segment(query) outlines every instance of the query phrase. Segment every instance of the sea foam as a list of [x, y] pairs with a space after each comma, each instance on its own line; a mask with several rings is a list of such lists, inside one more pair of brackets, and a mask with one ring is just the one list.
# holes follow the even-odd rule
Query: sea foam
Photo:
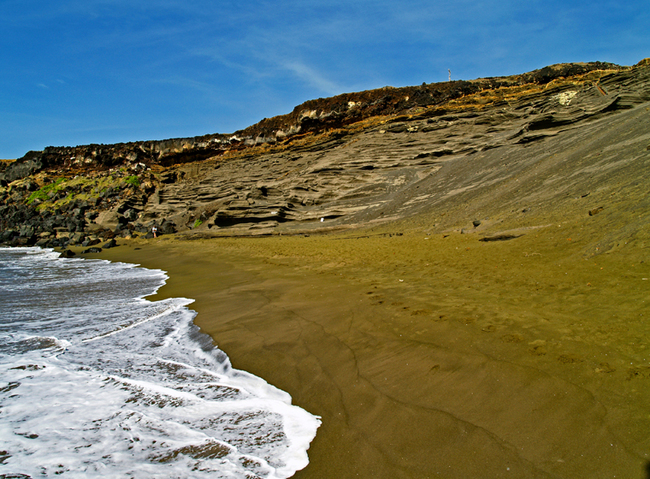
[[99, 474], [110, 477], [288, 478], [308, 464], [307, 450], [321, 420], [291, 403], [291, 396], [249, 373], [232, 369], [228, 358], [192, 322], [195, 313], [186, 307], [193, 301], [182, 297], [153, 302], [143, 299], [165, 283], [166, 273], [121, 263], [59, 258], [56, 252], [31, 248], [0, 249], [0, 305], [4, 314], [0, 322], [0, 474], [41, 476], [85, 477]]

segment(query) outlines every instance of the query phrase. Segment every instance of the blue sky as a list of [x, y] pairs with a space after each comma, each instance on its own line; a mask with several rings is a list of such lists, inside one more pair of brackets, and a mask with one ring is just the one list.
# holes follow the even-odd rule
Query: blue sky
[[249, 1], [161, 0], [0, 0], [0, 158], [15, 158], [47, 146], [124, 142], [234, 132], [267, 117], [287, 113], [305, 100], [386, 86], [403, 86], [448, 80], [448, 68], [454, 80], [521, 73], [555, 63], [600, 60], [629, 66], [650, 55], [650, 5], [647, 0], [609, 1], [502, 0], [488, 1], [302, 0]]

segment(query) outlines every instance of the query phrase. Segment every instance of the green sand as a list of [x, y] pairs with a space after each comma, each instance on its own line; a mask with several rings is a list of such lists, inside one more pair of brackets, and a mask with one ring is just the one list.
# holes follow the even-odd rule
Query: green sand
[[229, 355], [234, 366], [260, 376], [291, 394], [294, 403], [324, 419], [309, 451], [310, 465], [294, 477], [304, 478], [360, 477], [411, 478], [440, 477], [585, 477], [643, 477], [650, 449], [650, 366], [648, 309], [650, 268], [644, 236], [603, 247], [599, 232], [622, 220], [620, 215], [603, 212], [592, 217], [585, 214], [563, 222], [547, 216], [542, 223], [504, 222], [498, 226], [515, 239], [482, 242], [480, 233], [426, 232], [432, 219], [422, 216], [376, 228], [318, 235], [199, 240], [165, 237], [155, 240], [131, 240], [98, 256], [108, 259], [130, 262], [167, 271], [171, 278], [153, 299], [174, 296], [195, 298], [196, 322]]

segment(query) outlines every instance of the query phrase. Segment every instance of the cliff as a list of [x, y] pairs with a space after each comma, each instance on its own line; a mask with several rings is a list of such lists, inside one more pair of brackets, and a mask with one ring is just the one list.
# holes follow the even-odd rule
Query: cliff
[[308, 101], [288, 114], [265, 120], [238, 132], [189, 138], [117, 144], [46, 148], [5, 165], [0, 177], [0, 241], [10, 245], [33, 244], [62, 247], [77, 243], [93, 244], [121, 235], [147, 234], [155, 223], [162, 233], [184, 232], [191, 235], [272, 234], [307, 233], [390, 221], [429, 212], [438, 228], [477, 228], [505, 215], [534, 214], [552, 208], [575, 206], [574, 198], [586, 198], [584, 209], [600, 190], [625, 189], [647, 171], [647, 130], [650, 95], [650, 63], [647, 59], [630, 68], [603, 63], [555, 65], [521, 75], [373, 90]]
[[516, 76], [429, 84], [419, 86], [398, 88], [389, 87], [373, 90], [339, 95], [331, 98], [311, 100], [299, 105], [289, 114], [262, 120], [257, 124], [231, 134], [216, 134], [187, 138], [100, 145], [95, 144], [72, 147], [48, 147], [43, 151], [30, 151], [5, 173], [4, 182], [10, 182], [46, 168], [61, 167], [73, 170], [93, 170], [136, 164], [170, 166], [202, 160], [257, 145], [272, 144], [300, 135], [322, 132], [328, 129], [339, 128], [373, 117], [402, 114], [416, 108], [436, 106], [461, 97], [479, 93], [483, 91], [530, 84], [545, 85], [555, 80], [596, 71], [620, 71], [621, 67], [608, 63], [595, 62], [582, 64], [559, 64]]

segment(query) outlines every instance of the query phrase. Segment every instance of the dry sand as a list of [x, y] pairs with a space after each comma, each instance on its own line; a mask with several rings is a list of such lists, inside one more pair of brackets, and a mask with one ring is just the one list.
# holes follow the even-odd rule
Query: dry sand
[[310, 466], [295, 475], [299, 478], [415, 478], [438, 477], [461, 478], [593, 478], [608, 477], [645, 478], [650, 454], [650, 364], [648, 311], [650, 266], [645, 260], [645, 245], [638, 241], [602, 255], [588, 239], [603, 225], [587, 218], [567, 223], [520, 227], [509, 241], [480, 242], [478, 234], [426, 234], [426, 219], [397, 223], [387, 227], [326, 235], [188, 240], [166, 237], [155, 240], [131, 240], [98, 256], [165, 270], [171, 277], [156, 297], [180, 296], [195, 298], [196, 322], [230, 357], [234, 367], [252, 372], [291, 394], [294, 403], [324, 419], [309, 452]]

